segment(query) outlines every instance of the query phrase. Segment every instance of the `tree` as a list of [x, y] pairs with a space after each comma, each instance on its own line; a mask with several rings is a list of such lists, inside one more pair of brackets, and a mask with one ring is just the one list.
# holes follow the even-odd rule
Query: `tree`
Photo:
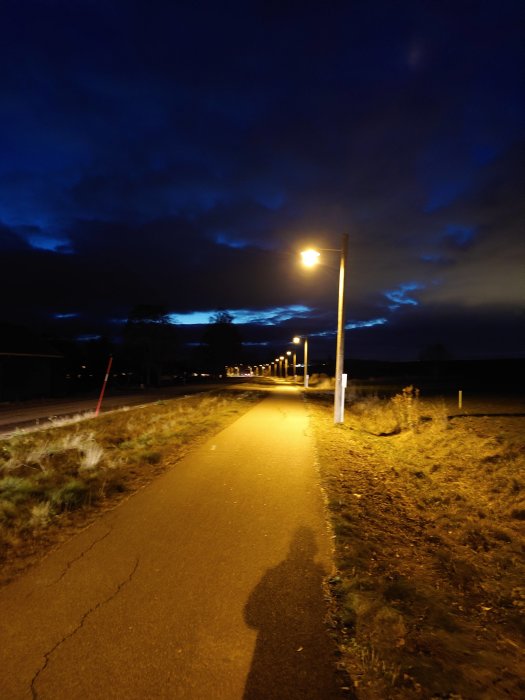
[[159, 384], [165, 367], [175, 361], [179, 346], [176, 328], [170, 321], [167, 312], [164, 307], [157, 305], [136, 305], [129, 314], [124, 334], [126, 349], [128, 356], [138, 372], [144, 385]]
[[234, 324], [234, 318], [228, 311], [220, 310], [210, 317], [210, 323], [204, 333], [202, 341], [205, 346], [205, 354], [207, 364], [210, 370], [222, 374], [226, 366], [240, 363], [242, 358], [242, 343], [241, 336], [237, 328]]

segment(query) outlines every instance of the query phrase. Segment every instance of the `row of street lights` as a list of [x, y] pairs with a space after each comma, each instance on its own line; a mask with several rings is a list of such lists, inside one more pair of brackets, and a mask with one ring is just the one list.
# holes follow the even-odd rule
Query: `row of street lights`
[[[345, 277], [348, 243], [348, 234], [343, 234], [340, 249], [320, 249], [327, 251], [340, 253], [338, 301], [337, 326], [336, 357], [334, 404], [334, 423], [343, 423], [344, 419], [344, 396], [346, 384], [346, 374], [344, 374], [344, 336], [345, 314]], [[312, 249], [301, 252], [303, 264], [308, 267], [313, 267], [319, 263], [321, 255], [319, 251]]]
[[[345, 315], [345, 277], [348, 243], [348, 234], [343, 234], [340, 249], [309, 249], [301, 252], [302, 263], [307, 267], [313, 267], [320, 263], [321, 251], [340, 253], [337, 323], [336, 358], [334, 402], [334, 423], [344, 423], [344, 398], [347, 376], [344, 372], [344, 337]], [[270, 374], [277, 376], [288, 378], [288, 359], [292, 353], [288, 350], [285, 355], [280, 355], [270, 366]], [[308, 338], [297, 336], [292, 339], [294, 344], [304, 343], [304, 388], [308, 387]], [[296, 382], [296, 357], [294, 352], [293, 357], [293, 377]], [[284, 364], [284, 376], [283, 373], [283, 362]]]
[[[348, 242], [348, 234], [343, 234], [340, 249], [309, 249], [301, 252], [302, 263], [307, 267], [313, 267], [320, 263], [321, 251], [340, 253], [337, 324], [336, 358], [334, 403], [334, 423], [344, 423], [344, 398], [347, 376], [344, 372], [344, 337], [345, 315], [345, 276]], [[293, 357], [293, 378], [295, 383], [297, 378], [296, 371], [297, 364], [295, 352], [287, 351], [268, 364], [256, 366], [255, 374], [288, 378], [289, 358]], [[295, 336], [292, 342], [297, 345], [303, 342], [304, 352], [304, 387], [308, 388], [309, 379], [308, 370], [308, 338], [304, 336]]]
[[[292, 364], [292, 374], [294, 382], [297, 380], [297, 356], [295, 351], [287, 350], [284, 355], [281, 355], [268, 365], [268, 373], [271, 376], [278, 376], [287, 379], [289, 376], [289, 363], [291, 358]], [[308, 385], [308, 339], [305, 337], [295, 336], [292, 341], [295, 344], [304, 343], [304, 360], [303, 364], [304, 370], [304, 383], [305, 389]]]

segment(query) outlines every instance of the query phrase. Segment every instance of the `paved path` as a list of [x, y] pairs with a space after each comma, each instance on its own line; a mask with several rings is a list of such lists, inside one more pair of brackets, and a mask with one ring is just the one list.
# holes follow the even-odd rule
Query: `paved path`
[[333, 668], [333, 649], [322, 623], [324, 603], [321, 582], [330, 568], [330, 541], [326, 527], [305, 406], [294, 389], [284, 387], [271, 394], [225, 430], [174, 466], [170, 471], [85, 529], [11, 584], [0, 590], [0, 699], [38, 698], [42, 700], [107, 699], [270, 700], [274, 698], [321, 700], [340, 697]]

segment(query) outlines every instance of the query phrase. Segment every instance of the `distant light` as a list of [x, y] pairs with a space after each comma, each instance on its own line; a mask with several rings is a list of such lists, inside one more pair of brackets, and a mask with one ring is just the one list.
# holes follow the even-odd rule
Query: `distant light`
[[312, 267], [316, 265], [319, 261], [320, 253], [313, 249], [309, 249], [301, 252], [302, 264], [307, 267]]
[[298, 344], [301, 342], [301, 338], [297, 336], [296, 335], [293, 339], [293, 343]]

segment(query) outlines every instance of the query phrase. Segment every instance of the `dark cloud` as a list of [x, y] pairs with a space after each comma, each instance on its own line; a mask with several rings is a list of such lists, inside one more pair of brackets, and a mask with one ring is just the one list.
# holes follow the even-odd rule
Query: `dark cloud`
[[[457, 354], [475, 352], [466, 329], [483, 317], [502, 341], [498, 346], [483, 335], [487, 353], [522, 353], [512, 310], [522, 308], [525, 253], [522, 233], [524, 177], [523, 142], [524, 99], [520, 77], [525, 57], [519, 28], [524, 8], [518, 1], [482, 2], [268, 2], [246, 3], [30, 0], [5, 3], [0, 34], [0, 89], [3, 108], [0, 118], [0, 241], [3, 265], [0, 317], [42, 324], [56, 313], [75, 313], [75, 328], [112, 330], [135, 303], [162, 303], [173, 313], [227, 308], [260, 310], [297, 305], [311, 308], [310, 319], [295, 319], [312, 334], [330, 332], [334, 325], [338, 254], [326, 254], [326, 267], [306, 273], [296, 265], [297, 253], [304, 243], [337, 249], [342, 232], [349, 232], [348, 322], [359, 325], [383, 317], [386, 323], [349, 330], [349, 351], [364, 356], [406, 356], [437, 327], [443, 345], [453, 337]], [[243, 334], [254, 342], [286, 341], [294, 320], [270, 326], [249, 325]]]

